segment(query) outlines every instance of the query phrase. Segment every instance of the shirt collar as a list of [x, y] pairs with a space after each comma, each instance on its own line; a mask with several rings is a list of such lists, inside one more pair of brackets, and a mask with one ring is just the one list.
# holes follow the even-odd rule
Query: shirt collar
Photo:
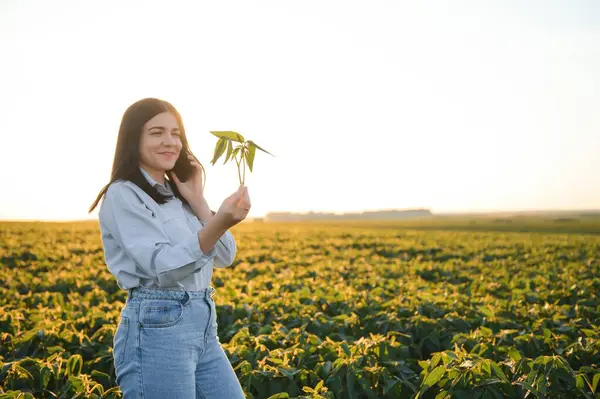
[[139, 168], [141, 172], [151, 186], [157, 188], [157, 190], [163, 194], [171, 195], [172, 194], [172, 190], [170, 185], [168, 181], [165, 179], [165, 185], [163, 185], [155, 181], [150, 175], [143, 167], [139, 166]]

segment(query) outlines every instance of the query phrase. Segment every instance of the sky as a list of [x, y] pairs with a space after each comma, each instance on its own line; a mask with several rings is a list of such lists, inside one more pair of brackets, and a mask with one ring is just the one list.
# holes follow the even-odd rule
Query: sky
[[383, 1], [315, 0], [293, 1], [104, 1], [100, 2], [4, 0], [0, 2], [0, 101], [3, 151], [0, 160], [0, 220], [72, 220], [97, 218], [97, 209], [89, 215], [88, 209], [109, 179], [120, 120], [127, 106], [144, 97], [157, 97], [169, 101], [181, 112], [190, 146], [207, 171], [205, 197], [214, 211], [239, 185], [235, 162], [210, 164], [217, 139], [210, 130], [235, 130], [276, 156], [257, 151], [253, 172], [245, 171], [252, 207], [249, 217], [262, 217], [268, 212], [355, 212], [364, 210], [426, 208], [436, 213], [551, 209], [600, 209], [600, 1]]

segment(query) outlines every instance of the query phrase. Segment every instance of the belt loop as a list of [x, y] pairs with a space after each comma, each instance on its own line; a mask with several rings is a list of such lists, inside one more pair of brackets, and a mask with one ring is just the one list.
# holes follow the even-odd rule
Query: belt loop
[[191, 297], [186, 289], [185, 291], [184, 289], [184, 297], [181, 301], [182, 305], [184, 305], [185, 306], [189, 301]]
[[191, 296], [186, 288], [181, 282], [177, 281], [178, 286], [179, 286], [184, 293], [184, 298], [180, 301], [184, 306], [190, 301], [191, 297]]

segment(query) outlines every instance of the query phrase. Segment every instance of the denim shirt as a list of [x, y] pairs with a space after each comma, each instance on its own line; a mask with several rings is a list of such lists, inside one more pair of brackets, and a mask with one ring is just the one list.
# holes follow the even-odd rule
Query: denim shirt
[[[104, 258], [110, 272], [116, 277], [118, 286], [125, 290], [139, 286], [166, 289], [184, 289], [190, 291], [200, 290], [210, 286], [213, 267], [222, 268], [232, 266], [236, 253], [236, 243], [232, 234], [228, 229], [207, 253], [203, 253], [199, 246], [198, 233], [205, 225], [196, 216], [189, 205], [184, 205], [179, 198], [173, 197], [164, 204], [159, 204], [134, 183], [129, 181], [118, 180], [110, 184], [99, 210], [99, 221], [104, 252]], [[171, 187], [167, 181], [164, 186], [157, 182], [140, 166], [140, 170], [148, 182], [162, 194], [173, 194]]]

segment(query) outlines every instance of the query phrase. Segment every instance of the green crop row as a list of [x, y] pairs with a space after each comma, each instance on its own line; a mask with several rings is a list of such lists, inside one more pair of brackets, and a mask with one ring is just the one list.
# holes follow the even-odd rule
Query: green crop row
[[[213, 270], [220, 339], [248, 398], [407, 398], [418, 399], [471, 398], [600, 398], [600, 235], [495, 231], [417, 230], [364, 222], [359, 224], [289, 223], [247, 223], [233, 229], [239, 252], [233, 267]], [[112, 338], [126, 297], [104, 264], [99, 232], [95, 223], [54, 224], [0, 223], [0, 398], [121, 398], [121, 391], [116, 387], [112, 358]]]

